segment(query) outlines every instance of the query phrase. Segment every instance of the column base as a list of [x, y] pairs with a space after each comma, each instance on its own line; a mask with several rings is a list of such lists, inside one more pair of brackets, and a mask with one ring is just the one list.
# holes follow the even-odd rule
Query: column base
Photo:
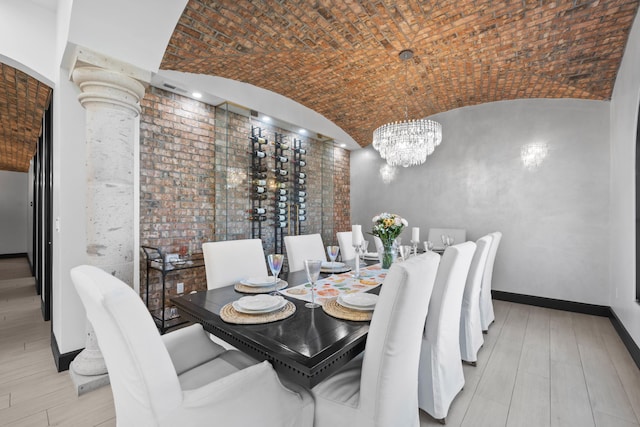
[[72, 363], [69, 370], [69, 373], [72, 380], [78, 396], [80, 396], [89, 392], [110, 384], [109, 374], [96, 375], [88, 376], [79, 374], [74, 371]]

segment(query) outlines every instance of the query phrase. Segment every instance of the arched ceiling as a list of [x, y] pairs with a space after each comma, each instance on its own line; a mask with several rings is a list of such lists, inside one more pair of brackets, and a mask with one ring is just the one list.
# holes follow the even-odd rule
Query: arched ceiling
[[23, 172], [28, 172], [31, 160], [36, 152], [36, 146], [42, 127], [42, 120], [44, 112], [50, 100], [51, 88], [34, 78], [23, 72], [0, 62], [0, 170]]
[[[160, 69], [219, 76], [252, 84], [288, 97], [332, 120], [363, 146], [370, 144], [373, 130], [385, 123], [409, 118], [414, 119], [460, 107], [488, 102], [521, 98], [572, 98], [606, 100], [610, 98], [631, 25], [638, 7], [638, 0], [538, 1], [527, 0], [503, 2], [488, 0], [400, 1], [379, 0], [311, 1], [189, 0], [172, 36], [161, 64]], [[416, 55], [408, 64], [402, 63], [397, 55], [404, 49], [412, 49]]]

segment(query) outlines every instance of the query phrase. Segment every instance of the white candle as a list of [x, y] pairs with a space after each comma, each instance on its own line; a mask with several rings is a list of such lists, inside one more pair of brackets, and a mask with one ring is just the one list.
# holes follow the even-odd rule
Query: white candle
[[412, 239], [411, 237], [412, 242], [418, 242], [420, 241], [419, 236], [419, 227], [413, 227], [412, 230]]
[[361, 225], [352, 225], [352, 241], [353, 245], [360, 245], [362, 242]]

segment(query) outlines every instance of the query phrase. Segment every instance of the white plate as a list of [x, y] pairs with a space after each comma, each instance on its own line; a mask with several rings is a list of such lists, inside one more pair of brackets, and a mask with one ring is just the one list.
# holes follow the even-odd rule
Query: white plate
[[234, 309], [236, 305], [245, 311], [256, 312], [267, 312], [272, 310], [282, 303], [284, 297], [262, 294], [254, 296], [245, 296], [234, 302]]
[[238, 303], [238, 301], [235, 301], [231, 304], [236, 311], [247, 314], [263, 314], [272, 312], [280, 309], [287, 304], [287, 300], [281, 297], [279, 297], [283, 299], [275, 306], [271, 308], [262, 310], [247, 310], [241, 307]]
[[364, 254], [363, 258], [368, 259], [378, 259], [378, 253], [376, 252], [368, 252]]
[[339, 262], [333, 261], [335, 262], [329, 262], [326, 261], [322, 262], [321, 268], [326, 269], [334, 269], [343, 268], [345, 265], [345, 263]]
[[345, 307], [357, 310], [368, 311], [374, 310], [376, 304], [378, 299], [378, 295], [367, 293], [356, 293], [352, 294], [341, 295], [337, 297], [337, 302]]
[[251, 277], [240, 281], [240, 284], [241, 283], [248, 286], [259, 287], [272, 286], [274, 283], [274, 276], [270, 276], [266, 277]]

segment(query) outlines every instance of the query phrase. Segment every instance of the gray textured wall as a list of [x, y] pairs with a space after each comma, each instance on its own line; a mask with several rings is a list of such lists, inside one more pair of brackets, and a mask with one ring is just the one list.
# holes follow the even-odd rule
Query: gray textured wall
[[0, 171], [0, 254], [7, 254], [26, 253], [29, 247], [28, 222], [29, 214], [28, 199], [30, 182], [28, 181], [29, 175], [28, 173], [6, 171]]
[[[501, 230], [503, 237], [496, 261], [493, 288], [504, 291], [597, 304], [608, 304], [609, 184], [609, 102], [535, 99], [498, 102], [459, 109], [432, 116], [443, 125], [443, 142], [422, 166], [396, 169], [396, 178], [386, 185], [379, 174], [383, 162], [371, 146], [351, 153], [351, 170], [352, 222], [363, 224], [363, 230], [370, 230], [372, 216], [381, 211], [397, 213], [407, 218], [410, 227], [402, 235], [408, 242], [413, 225], [421, 228], [421, 239], [425, 241], [429, 227], [467, 228], [467, 238], [474, 240], [489, 232]], [[530, 144], [545, 144], [549, 152], [538, 166], [526, 167], [522, 157], [522, 148]]]

